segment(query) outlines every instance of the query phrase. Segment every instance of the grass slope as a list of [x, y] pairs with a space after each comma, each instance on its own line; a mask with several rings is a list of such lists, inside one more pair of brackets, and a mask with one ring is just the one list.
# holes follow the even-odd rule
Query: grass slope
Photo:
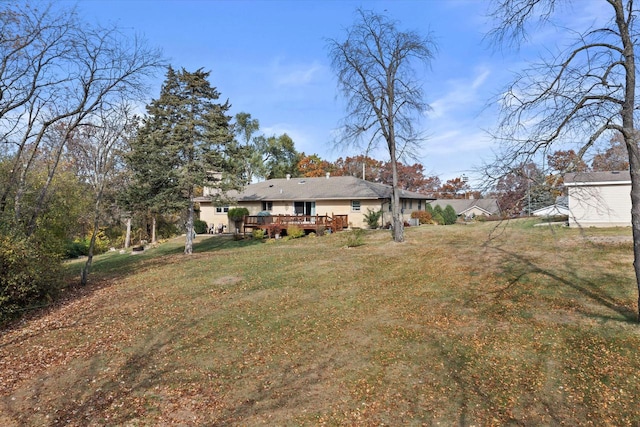
[[107, 254], [96, 259], [92, 285], [73, 294], [62, 304], [7, 329], [0, 338], [0, 425], [438, 425], [638, 425], [640, 421], [640, 329], [634, 322], [636, 293], [632, 265], [632, 249], [629, 229], [583, 230], [533, 228], [531, 222], [408, 228], [406, 243], [394, 244], [386, 231], [367, 232], [364, 247], [346, 248], [346, 233], [265, 244], [237, 242], [221, 237], [198, 237], [195, 255], [183, 257], [180, 239], [138, 255]]

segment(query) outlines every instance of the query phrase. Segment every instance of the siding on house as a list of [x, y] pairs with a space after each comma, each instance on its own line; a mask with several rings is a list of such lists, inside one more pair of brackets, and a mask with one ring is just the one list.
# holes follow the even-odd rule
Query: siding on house
[[[266, 207], [271, 207], [270, 212], [274, 215], [291, 215], [295, 213], [296, 203], [311, 203], [315, 206], [314, 215], [348, 215], [349, 227], [366, 227], [364, 217], [370, 210], [377, 211], [382, 209], [383, 215], [381, 221], [382, 225], [391, 221], [391, 211], [388, 206], [391, 195], [391, 187], [382, 184], [369, 182], [353, 177], [343, 177], [274, 179], [252, 184], [239, 193], [230, 193], [229, 197], [236, 200], [235, 206], [246, 207], [251, 215], [255, 215]], [[200, 204], [200, 219], [206, 222], [209, 226], [223, 224], [227, 227], [227, 231], [233, 231], [234, 224], [228, 221], [226, 212], [217, 212], [210, 197], [205, 196], [196, 199]], [[426, 203], [432, 199], [424, 195], [402, 190], [401, 199], [403, 218], [407, 221], [413, 211], [425, 210]]]
[[631, 185], [629, 172], [591, 172], [587, 173], [566, 174], [565, 179], [565, 186], [568, 190], [569, 206], [569, 227], [598, 227], [631, 226], [631, 202], [630, 195]]

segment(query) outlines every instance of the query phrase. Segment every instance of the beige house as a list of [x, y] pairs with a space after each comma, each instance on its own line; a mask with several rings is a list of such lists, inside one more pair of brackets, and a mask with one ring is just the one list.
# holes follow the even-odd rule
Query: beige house
[[[391, 221], [391, 206], [392, 188], [386, 185], [367, 181], [350, 176], [342, 176], [332, 177], [328, 175], [320, 178], [293, 178], [273, 179], [248, 185], [243, 191], [227, 195], [235, 201], [235, 206], [248, 208], [250, 215], [256, 215], [260, 212], [267, 211], [274, 215], [348, 215], [348, 227], [366, 227], [364, 216], [370, 210], [383, 212], [381, 225]], [[205, 188], [204, 196], [196, 199], [200, 206], [200, 219], [206, 222], [211, 227], [225, 226], [227, 231], [232, 231], [234, 226], [226, 217], [230, 206], [216, 206]], [[401, 194], [402, 214], [407, 221], [413, 211], [424, 210], [426, 205], [431, 199], [425, 195], [403, 190]]]
[[631, 184], [629, 171], [614, 171], [612, 172], [586, 172], [565, 174], [564, 184], [568, 191], [569, 227], [598, 227], [631, 226], [631, 200], [630, 196]]
[[439, 205], [443, 210], [447, 205], [451, 205], [457, 215], [466, 218], [472, 218], [478, 216], [491, 216], [500, 214], [500, 210], [496, 199], [488, 198], [483, 198], [479, 199], [438, 199], [431, 202], [430, 203], [432, 207]]

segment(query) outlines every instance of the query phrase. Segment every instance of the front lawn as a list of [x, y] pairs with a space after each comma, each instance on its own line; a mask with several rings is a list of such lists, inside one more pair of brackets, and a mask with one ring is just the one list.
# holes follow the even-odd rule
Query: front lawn
[[531, 226], [528, 222], [408, 227], [406, 243], [393, 244], [388, 231], [366, 231], [363, 246], [348, 247], [346, 233], [265, 244], [219, 237], [198, 237], [193, 256], [181, 255], [182, 240], [168, 242], [141, 255], [106, 254], [96, 258], [93, 282], [85, 289], [70, 292], [65, 302], [6, 329], [0, 338], [0, 425], [463, 425], [638, 425], [640, 421], [640, 327], [635, 321], [637, 292], [633, 275], [631, 229], [583, 230]]

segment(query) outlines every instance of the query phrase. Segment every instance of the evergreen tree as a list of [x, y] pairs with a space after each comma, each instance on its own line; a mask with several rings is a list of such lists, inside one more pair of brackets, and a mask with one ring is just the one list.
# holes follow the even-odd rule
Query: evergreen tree
[[445, 221], [445, 225], [451, 225], [456, 223], [457, 219], [457, 215], [454, 209], [451, 205], [446, 205], [445, 209], [443, 210], [442, 215]]
[[148, 115], [133, 144], [129, 158], [134, 180], [129, 196], [139, 200], [138, 206], [148, 209], [155, 214], [187, 210], [185, 254], [191, 254], [193, 241], [194, 199], [197, 189], [205, 185], [216, 190], [217, 197], [223, 197], [226, 191], [240, 185], [237, 156], [238, 148], [231, 131], [228, 101], [223, 104], [214, 102], [221, 96], [208, 80], [209, 73], [201, 70], [190, 72], [184, 70], [177, 72], [170, 66], [159, 97], [146, 107]]

